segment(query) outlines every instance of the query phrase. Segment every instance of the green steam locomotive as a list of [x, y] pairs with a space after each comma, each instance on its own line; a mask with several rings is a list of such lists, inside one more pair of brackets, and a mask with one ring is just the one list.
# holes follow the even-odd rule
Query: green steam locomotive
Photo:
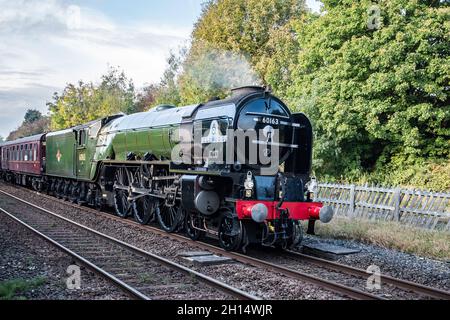
[[[309, 220], [309, 232], [313, 232], [315, 221], [329, 222], [334, 214], [331, 208], [312, 201], [308, 189], [310, 179], [312, 150], [312, 126], [307, 117], [300, 113], [292, 114], [283, 102], [263, 87], [244, 87], [233, 90], [231, 96], [224, 100], [214, 99], [206, 103], [177, 108], [169, 105], [161, 105], [146, 112], [129, 115], [118, 114], [65, 130], [45, 134], [1, 145], [1, 177], [9, 181], [28, 186], [64, 199], [101, 209], [111, 206], [119, 217], [133, 216], [141, 225], [156, 221], [167, 233], [184, 229], [191, 238], [196, 240], [208, 234], [216, 236], [224, 250], [243, 250], [250, 243], [259, 243], [265, 246], [289, 247], [298, 245], [302, 241], [303, 232], [300, 221]], [[22, 143], [36, 149], [33, 170], [28, 170], [24, 163]]]

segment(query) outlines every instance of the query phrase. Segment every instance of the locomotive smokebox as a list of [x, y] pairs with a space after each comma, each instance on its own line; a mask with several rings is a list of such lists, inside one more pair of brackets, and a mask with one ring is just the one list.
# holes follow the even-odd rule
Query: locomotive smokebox
[[195, 203], [195, 207], [201, 214], [206, 215], [211, 215], [217, 212], [219, 208], [220, 204], [220, 200], [219, 196], [216, 192], [212, 191], [200, 191], [196, 197], [194, 203]]

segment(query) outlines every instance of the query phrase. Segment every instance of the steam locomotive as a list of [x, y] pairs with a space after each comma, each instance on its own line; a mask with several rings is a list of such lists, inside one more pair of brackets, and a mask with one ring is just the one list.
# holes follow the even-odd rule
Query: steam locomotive
[[292, 114], [284, 103], [264, 87], [244, 87], [232, 90], [231, 96], [224, 100], [214, 99], [206, 103], [182, 107], [162, 105], [145, 112], [130, 115], [118, 114], [65, 130], [43, 134], [4, 143], [0, 147], [0, 177], [9, 182], [30, 187], [66, 200], [98, 208], [112, 207], [117, 215], [124, 218], [131, 216], [141, 224], [156, 222], [167, 232], [176, 232], [184, 229], [191, 239], [198, 240], [207, 234], [216, 236], [224, 250], [244, 250], [249, 243], [285, 248], [299, 245], [303, 236], [302, 220], [309, 221], [308, 232], [314, 232], [314, 221], [330, 222], [333, 216], [332, 208], [312, 201], [308, 189], [310, 179], [312, 152], [312, 126], [307, 117], [300, 113]]

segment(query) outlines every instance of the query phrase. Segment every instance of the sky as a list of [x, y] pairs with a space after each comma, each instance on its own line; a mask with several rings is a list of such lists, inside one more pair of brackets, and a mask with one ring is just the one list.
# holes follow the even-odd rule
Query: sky
[[[47, 113], [46, 102], [51, 101], [54, 92], [61, 92], [67, 83], [74, 83], [80, 80], [87, 82], [98, 82], [101, 75], [105, 73], [109, 66], [120, 67], [128, 77], [132, 78], [138, 88], [158, 81], [163, 73], [170, 50], [177, 50], [187, 43], [194, 24], [200, 15], [202, 0], [169, 0], [163, 1], [145, 0], [0, 0], [0, 136], [5, 137], [20, 125], [27, 108], [39, 109], [43, 114]], [[315, 11], [319, 10], [320, 2], [316, 0], [307, 0], [308, 6]]]

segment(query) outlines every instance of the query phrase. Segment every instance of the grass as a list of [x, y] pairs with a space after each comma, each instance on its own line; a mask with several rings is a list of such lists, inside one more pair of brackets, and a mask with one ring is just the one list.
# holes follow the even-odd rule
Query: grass
[[327, 224], [318, 223], [316, 226], [316, 234], [321, 237], [339, 239], [354, 240], [383, 247], [434, 259], [450, 261], [450, 233], [439, 231], [432, 231], [399, 224], [395, 222], [373, 221], [358, 219], [351, 220], [347, 218], [336, 217], [331, 223]]
[[143, 274], [139, 275], [139, 280], [142, 282], [149, 282], [153, 279], [153, 275], [149, 274]]
[[14, 279], [0, 282], [0, 300], [24, 299], [24, 297], [17, 297], [17, 294], [26, 292], [33, 289], [38, 287], [46, 283], [46, 277], [37, 277], [31, 280], [19, 279]]

